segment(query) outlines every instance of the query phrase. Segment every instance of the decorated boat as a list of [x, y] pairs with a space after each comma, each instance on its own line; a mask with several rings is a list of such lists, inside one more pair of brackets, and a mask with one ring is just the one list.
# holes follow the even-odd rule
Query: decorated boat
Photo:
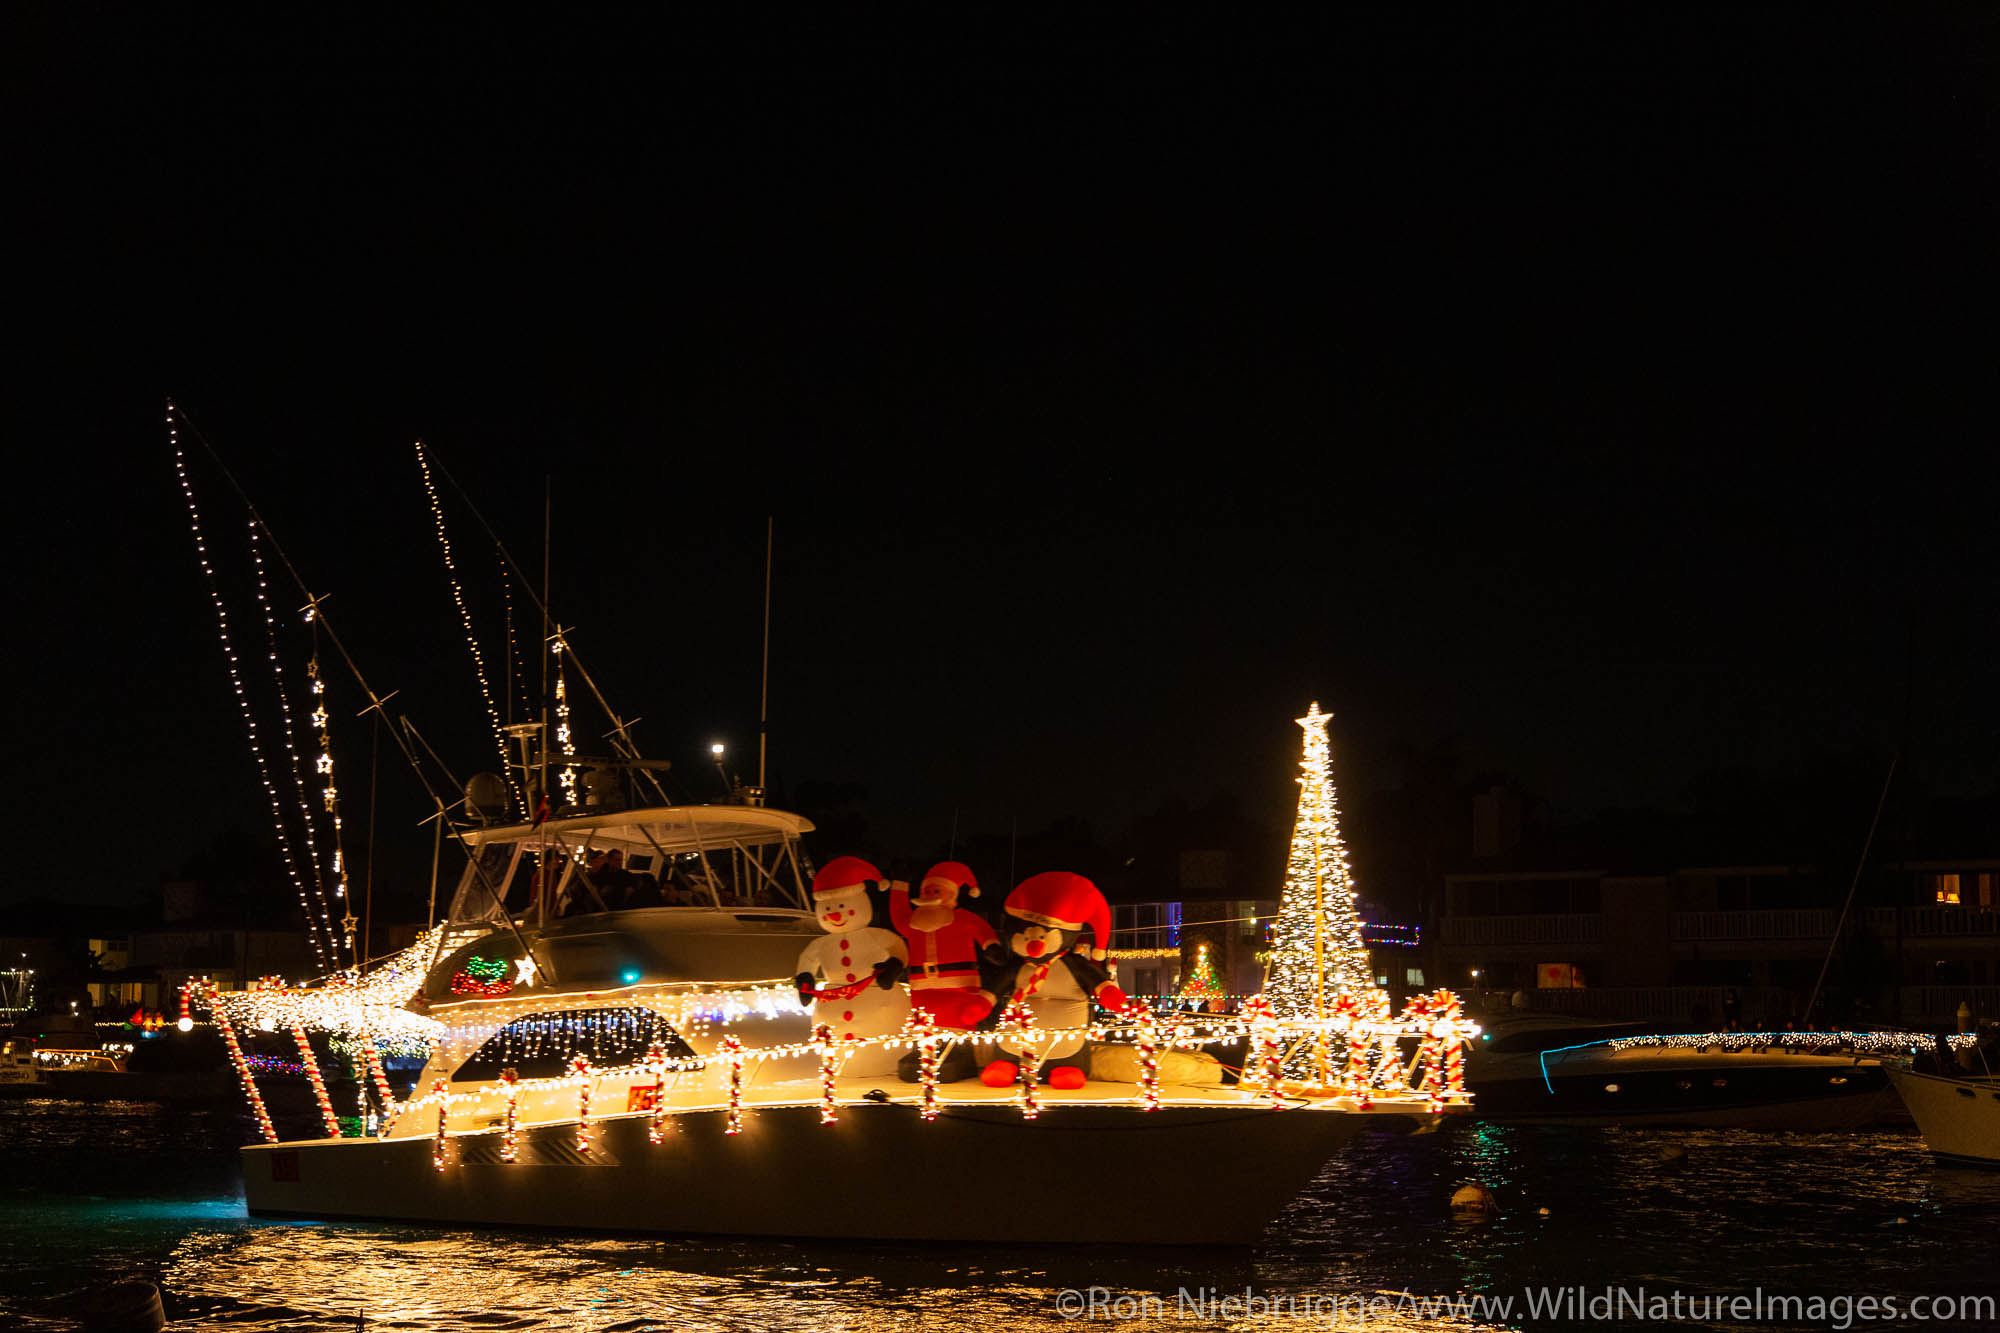
[[[192, 994], [238, 1051], [241, 1031], [298, 1032], [301, 1058], [311, 1061], [307, 1030], [328, 1029], [359, 1045], [369, 1068], [380, 1133], [347, 1138], [323, 1096], [324, 1137], [282, 1142], [260, 1108], [266, 1141], [243, 1150], [245, 1196], [252, 1213], [667, 1232], [1030, 1242], [1250, 1243], [1347, 1138], [1368, 1127], [1406, 1128], [1469, 1103], [1452, 1081], [1467, 1023], [1441, 1006], [1416, 1006], [1399, 1019], [1349, 1004], [1325, 1020], [1283, 1021], [1263, 1005], [1242, 1016], [1160, 1015], [1130, 1003], [1074, 1029], [1044, 1027], [1022, 1006], [980, 1031], [951, 1030], [905, 1000], [895, 1029], [837, 1019], [856, 1012], [838, 984], [801, 997], [797, 961], [823, 942], [854, 939], [805, 881], [802, 816], [755, 805], [662, 807], [467, 831], [474, 850], [445, 922], [384, 968], [311, 986]], [[678, 906], [614, 907], [593, 880], [613, 851], [631, 868], [707, 900]], [[395, 1102], [379, 1069], [381, 1047], [426, 1042], [432, 1053], [410, 1098]], [[1040, 1056], [1081, 1043], [1131, 1080], [1057, 1078]], [[951, 1082], [938, 1076], [956, 1047], [1036, 1056]], [[1172, 1058], [1225, 1044], [1252, 1052], [1247, 1069], [1227, 1082], [1217, 1061]], [[1284, 1066], [1325, 1049], [1331, 1078], [1291, 1078]], [[1112, 1217], [1089, 1200], [1112, 1179], [1128, 1205]]]
[[[216, 553], [205, 536], [176, 408], [167, 421], [230, 676], [325, 976], [307, 985], [269, 978], [236, 992], [197, 982], [183, 991], [182, 1031], [204, 1012], [217, 1024], [264, 1140], [243, 1150], [245, 1198], [252, 1213], [661, 1232], [986, 1241], [1249, 1243], [1351, 1135], [1467, 1110], [1461, 1051], [1474, 1028], [1449, 992], [1420, 997], [1393, 1014], [1368, 965], [1334, 808], [1326, 721], [1315, 704], [1306, 717], [1301, 801], [1267, 990], [1237, 1014], [1160, 1014], [1125, 995], [1108, 973], [1111, 909], [1083, 875], [1048, 870], [1013, 885], [991, 919], [963, 905], [979, 888], [969, 866], [939, 862], [913, 888], [848, 855], [814, 869], [801, 842], [810, 821], [764, 804], [762, 777], [716, 804], [674, 804], [579, 660], [565, 632], [494, 536], [514, 589], [542, 615], [545, 688], [538, 721], [502, 724], [453, 558], [427, 453], [417, 448], [447, 574], [508, 775], [476, 774], [459, 793], [437, 788], [407, 724], [381, 727], [431, 796], [437, 836], [465, 854], [455, 893], [415, 945], [373, 966], [348, 892], [323, 650], [343, 661], [377, 719], [388, 697], [372, 687], [253, 507], [247, 582], [269, 643], [268, 728], [259, 730], [231, 624]], [[283, 1138], [259, 1090], [254, 1045], [289, 1039], [316, 1098], [320, 1135]], [[266, 552], [296, 580], [311, 641], [301, 674], [287, 674], [266, 579]], [[606, 715], [609, 755], [575, 753], [569, 680], [582, 682]], [[350, 1054], [369, 1104], [337, 1109], [319, 1059], [330, 1048]], [[409, 1095], [396, 1097], [385, 1060], [423, 1061]], [[1099, 1201], [1115, 1181], [1123, 1208], [1111, 1213]]]
[[1890, 1088], [1886, 1065], [1922, 1039], [1902, 1032], [1653, 1033], [1640, 1024], [1579, 1023], [1573, 1017], [1523, 1015], [1491, 1021], [1468, 1055], [1466, 1081], [1478, 1099], [1482, 1118], [1568, 1124], [1838, 1132], [1899, 1120], [1901, 1108]]

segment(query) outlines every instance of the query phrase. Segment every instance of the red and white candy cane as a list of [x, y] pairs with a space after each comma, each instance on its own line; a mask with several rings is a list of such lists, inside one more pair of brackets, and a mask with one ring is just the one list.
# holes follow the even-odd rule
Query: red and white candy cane
[[592, 1085], [594, 1081], [591, 1063], [587, 1054], [579, 1053], [574, 1058], [572, 1065], [572, 1074], [579, 1079], [579, 1102], [576, 1146], [578, 1153], [587, 1154], [592, 1150], [592, 1131], [590, 1117], [590, 1109]]
[[728, 1110], [725, 1133], [730, 1136], [740, 1133], [742, 1125], [741, 1101], [743, 1078], [744, 1048], [741, 1039], [732, 1034], [724, 1037], [718, 1045], [729, 1065]]
[[438, 1107], [433, 1149], [433, 1166], [436, 1171], [441, 1172], [445, 1170], [447, 1154], [447, 1133], [448, 1093], [446, 1080], [439, 1079], [434, 1082], [432, 1094], [436, 1099]]
[[1258, 994], [1245, 1002], [1244, 1011], [1248, 1017], [1261, 1055], [1264, 1088], [1268, 1095], [1273, 1109], [1281, 1110], [1286, 1108], [1282, 1086], [1283, 1042], [1274, 1011], [1267, 997]]
[[648, 1128], [649, 1142], [656, 1145], [662, 1141], [666, 1122], [665, 1079], [666, 1054], [663, 1044], [655, 1042], [650, 1046], [647, 1056], [647, 1066], [654, 1074], [651, 1111]]
[[1137, 1023], [1137, 1038], [1141, 1064], [1140, 1085], [1144, 1111], [1155, 1111], [1159, 1109], [1159, 1033], [1157, 1019], [1151, 1004], [1143, 999], [1133, 1002], [1138, 1012]]
[[820, 1066], [821, 1095], [820, 1122], [824, 1124], [835, 1123], [838, 1112], [835, 1087], [836, 1075], [840, 1060], [831, 1025], [823, 1023], [816, 1026], [813, 1038], [821, 1053]]
[[505, 1116], [500, 1156], [504, 1163], [515, 1163], [518, 1159], [518, 1128], [519, 1075], [515, 1069], [509, 1068], [502, 1071], [500, 1078], [505, 1099]]
[[276, 1143], [279, 1139], [229, 1018], [224, 1008], [217, 1001], [212, 985], [207, 996], [212, 1015], [223, 1038], [232, 1062], [236, 1069], [261, 1132], [267, 1142]]

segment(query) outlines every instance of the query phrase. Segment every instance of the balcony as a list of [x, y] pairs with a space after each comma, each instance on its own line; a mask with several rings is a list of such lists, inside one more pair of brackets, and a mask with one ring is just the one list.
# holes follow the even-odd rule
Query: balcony
[[1832, 936], [1838, 916], [1835, 911], [1826, 909], [1675, 912], [1672, 917], [1671, 934], [1675, 941], [1824, 940]]
[[[1951, 938], [2000, 936], [2000, 911], [1985, 909], [1947, 906], [1900, 908], [1900, 933], [1905, 938]], [[1893, 919], [1878, 925], [1871, 919], [1871, 928], [1885, 934], [1894, 932], [1898, 925]], [[1878, 909], [1884, 917], [1897, 909]]]
[[1443, 923], [1442, 938], [1446, 946], [1482, 947], [1503, 945], [1590, 944], [1601, 942], [1603, 935], [1603, 917], [1598, 914], [1539, 914], [1529, 915], [1454, 917]]

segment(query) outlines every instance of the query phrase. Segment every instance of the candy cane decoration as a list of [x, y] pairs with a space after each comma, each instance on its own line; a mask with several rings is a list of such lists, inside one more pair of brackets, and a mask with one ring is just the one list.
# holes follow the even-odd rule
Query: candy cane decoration
[[1445, 1096], [1454, 1101], [1466, 1101], [1463, 1069], [1464, 1051], [1466, 1042], [1459, 998], [1451, 991], [1440, 992], [1445, 1021], [1450, 1024], [1449, 1034], [1442, 1039], [1444, 1050]]
[[340, 1125], [331, 1103], [320, 1069], [302, 1025], [295, 1022], [292, 1027], [292, 1033], [300, 1055], [300, 1062], [309, 1077], [328, 1138], [339, 1138], [341, 1133]]
[[655, 1041], [648, 1050], [647, 1065], [654, 1074], [651, 1114], [648, 1129], [649, 1143], [656, 1145], [662, 1142], [666, 1121], [665, 1086], [666, 1053], [663, 1045]]
[[1017, 1078], [1020, 1091], [1020, 1102], [1024, 1118], [1030, 1120], [1038, 1119], [1040, 1112], [1038, 1089], [1039, 1059], [1038, 1051], [1030, 1040], [1033, 1018], [1029, 1010], [1018, 998], [1009, 1003], [1003, 1022], [1015, 1030], [1021, 1049], [1021, 1061], [1017, 1070]]
[[227, 1050], [243, 1085], [250, 1105], [265, 1141], [276, 1144], [279, 1139], [231, 1023], [224, 1008], [217, 1002], [212, 986], [208, 998], [212, 1015], [224, 1039]]
[[505, 1117], [500, 1157], [503, 1163], [515, 1163], [518, 1159], [518, 1117], [519, 1077], [517, 1069], [509, 1067], [500, 1074], [505, 1100]]
[[1156, 1016], [1150, 1003], [1141, 999], [1135, 1003], [1138, 1009], [1137, 1036], [1142, 1070], [1140, 1084], [1144, 1110], [1149, 1112], [1159, 1110], [1159, 1064], [1158, 1057], [1159, 1033]]
[[821, 1091], [820, 1124], [830, 1124], [836, 1122], [838, 1111], [835, 1090], [836, 1073], [840, 1062], [830, 1024], [822, 1023], [815, 1028], [813, 1038], [820, 1051], [820, 1072]]
[[1283, 1057], [1283, 1041], [1273, 1007], [1266, 996], [1256, 995], [1245, 1002], [1244, 1011], [1249, 1019], [1250, 1031], [1261, 1053], [1262, 1083], [1274, 1110], [1286, 1109], [1282, 1083]]
[[1373, 1052], [1362, 1024], [1358, 1020], [1349, 1028], [1347, 1040], [1348, 1054], [1347, 1082], [1349, 1095], [1354, 1098], [1358, 1110], [1366, 1111], [1372, 1108], [1369, 1091]]
[[433, 1167], [438, 1172], [443, 1172], [446, 1167], [448, 1094], [446, 1081], [440, 1077], [433, 1085], [433, 1096], [437, 1099], [438, 1109], [433, 1151]]
[[591, 1085], [593, 1080], [591, 1064], [587, 1054], [579, 1053], [573, 1059], [572, 1074], [579, 1079], [579, 1102], [576, 1147], [579, 1154], [588, 1154], [592, 1149], [592, 1135], [590, 1119]]
[[393, 1123], [398, 1109], [381, 1060], [374, 1033], [366, 1032], [361, 1035], [361, 1044], [368, 1074], [375, 1089], [382, 1108], [380, 1127], [380, 1132], [385, 1135]]
[[728, 1136], [741, 1132], [742, 1122], [741, 1100], [743, 1079], [744, 1047], [741, 1039], [732, 1034], [721, 1039], [720, 1047], [729, 1064], [729, 1093], [727, 1122], [725, 1132]]
[[919, 1056], [919, 1073], [922, 1090], [920, 1118], [925, 1121], [933, 1121], [938, 1117], [937, 1088], [940, 1057], [937, 1026], [930, 1020], [926, 1011], [916, 1010], [915, 1027]]

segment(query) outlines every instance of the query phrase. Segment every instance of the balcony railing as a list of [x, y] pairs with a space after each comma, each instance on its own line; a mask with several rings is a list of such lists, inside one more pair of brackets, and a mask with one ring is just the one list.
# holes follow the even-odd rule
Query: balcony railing
[[1601, 942], [1603, 935], [1603, 916], [1596, 914], [1539, 914], [1477, 917], [1455, 917], [1443, 922], [1443, 941], [1446, 945], [1483, 946], [1522, 944], [1572, 944]]
[[[1904, 937], [1955, 937], [2000, 935], [2000, 912], [1987, 909], [1941, 906], [1901, 909], [1901, 932]], [[1888, 931], [1895, 930], [1895, 923], [1885, 923]]]
[[1838, 915], [1835, 911], [1822, 909], [1675, 912], [1670, 927], [1673, 939], [1690, 941], [1827, 939], [1833, 934]]

